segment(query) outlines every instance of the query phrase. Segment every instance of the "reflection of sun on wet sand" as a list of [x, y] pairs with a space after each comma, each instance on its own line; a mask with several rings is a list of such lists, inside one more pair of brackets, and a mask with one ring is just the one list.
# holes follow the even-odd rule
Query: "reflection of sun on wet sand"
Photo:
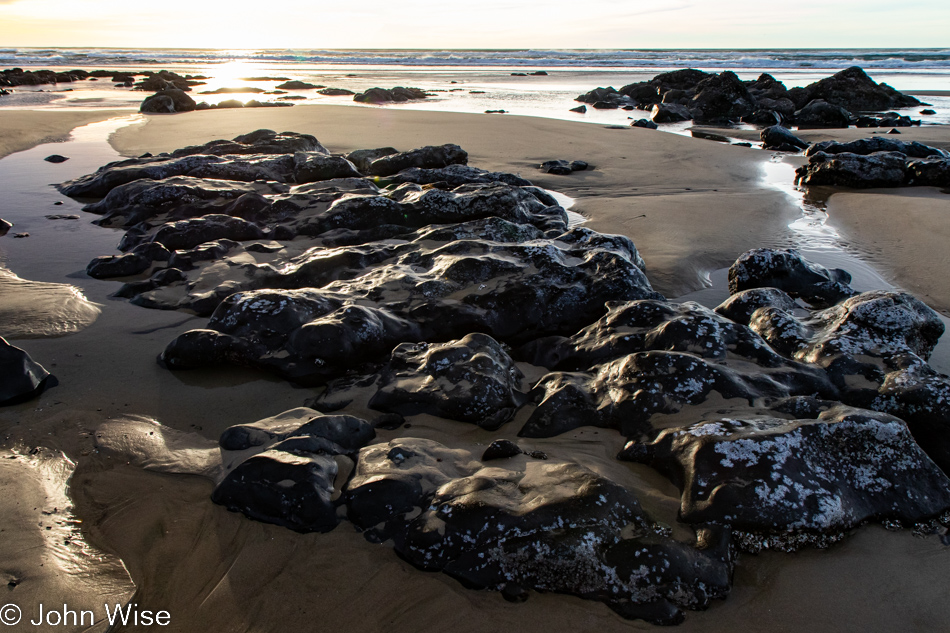
[[100, 313], [100, 307], [88, 300], [80, 289], [72, 285], [24, 280], [0, 266], [0, 320], [3, 324], [3, 337], [22, 339], [61, 336], [79, 331], [94, 322]]

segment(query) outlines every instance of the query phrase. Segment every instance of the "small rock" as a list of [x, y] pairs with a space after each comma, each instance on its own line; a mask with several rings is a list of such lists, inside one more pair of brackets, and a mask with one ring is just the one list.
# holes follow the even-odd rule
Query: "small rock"
[[936, 111], [932, 109], [924, 109], [919, 112], [919, 113], [923, 115], [932, 115], [936, 114]]
[[632, 128], [633, 127], [648, 129], [657, 129], [658, 125], [652, 121], [643, 118], [634, 121], [630, 124]]
[[495, 440], [489, 446], [482, 455], [482, 461], [488, 461], [513, 457], [525, 453], [515, 443], [509, 440]]
[[886, 133], [891, 134], [897, 134], [897, 135], [901, 134], [901, 132], [895, 128], [892, 128]]
[[13, 227], [13, 224], [5, 220], [0, 219], [0, 236], [6, 235], [9, 229]]
[[582, 105], [575, 108], [572, 108], [568, 111], [582, 113], [586, 113], [587, 109], [585, 105]]
[[44, 158], [44, 160], [51, 163], [61, 163], [69, 160], [69, 158], [58, 154], [54, 154]]
[[30, 236], [31, 235], [27, 232], [22, 232], [24, 233], [18, 233], [14, 234], [13, 238], [26, 238]]

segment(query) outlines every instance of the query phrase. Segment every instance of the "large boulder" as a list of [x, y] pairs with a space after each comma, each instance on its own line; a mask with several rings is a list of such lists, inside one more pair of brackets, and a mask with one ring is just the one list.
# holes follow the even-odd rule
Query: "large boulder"
[[726, 596], [733, 562], [724, 529], [700, 530], [696, 539], [676, 541], [643, 511], [633, 490], [571, 461], [514, 457], [502, 465], [485, 465], [467, 451], [452, 449], [431, 440], [404, 438], [362, 449], [356, 470], [346, 489], [348, 516], [374, 542], [391, 539], [398, 555], [420, 569], [447, 573], [470, 587], [500, 591], [511, 600], [526, 600], [529, 590], [570, 594], [605, 603], [625, 618], [642, 618], [660, 625], [682, 622], [684, 609], [705, 609], [712, 599]]
[[805, 104], [815, 100], [822, 100], [851, 112], [868, 111], [883, 111], [899, 108], [916, 106], [920, 103], [916, 98], [901, 93], [884, 83], [879, 84], [875, 82], [857, 65], [838, 72], [832, 76], [806, 86], [803, 90]]
[[729, 71], [724, 72], [704, 79], [695, 86], [695, 96], [689, 101], [688, 107], [695, 121], [702, 123], [726, 123], [739, 121], [742, 117], [752, 114], [755, 108], [755, 99], [741, 80], [733, 73]]
[[775, 125], [765, 129], [760, 133], [760, 137], [763, 143], [763, 149], [770, 150], [796, 152], [809, 148], [809, 144], [796, 136], [788, 129], [779, 125]]
[[687, 121], [692, 119], [692, 113], [687, 107], [678, 104], [662, 103], [658, 103], [653, 106], [651, 113], [651, 120], [656, 124]]
[[950, 509], [950, 480], [917, 445], [903, 421], [886, 414], [838, 406], [821, 413], [816, 419], [794, 420], [767, 418], [751, 420], [713, 419], [695, 425], [664, 430], [650, 443], [629, 442], [620, 457], [647, 463], [665, 473], [682, 488], [681, 519], [692, 524], [727, 523], [740, 530], [756, 533], [810, 533], [818, 535], [843, 532], [870, 520], [896, 520], [910, 524], [932, 518]]
[[831, 128], [849, 128], [851, 117], [850, 112], [839, 106], [819, 99], [810, 101], [806, 106], [793, 113], [798, 129]]
[[186, 112], [195, 110], [197, 105], [195, 101], [182, 90], [178, 88], [168, 88], [159, 91], [144, 100], [140, 107], [140, 112], [145, 113], [169, 113]]
[[796, 171], [796, 183], [808, 186], [830, 185], [857, 188], [896, 187], [904, 185], [907, 180], [907, 160], [904, 154], [897, 152], [878, 152], [867, 155], [849, 153], [827, 154], [819, 151], [810, 156], [808, 164], [799, 167]]

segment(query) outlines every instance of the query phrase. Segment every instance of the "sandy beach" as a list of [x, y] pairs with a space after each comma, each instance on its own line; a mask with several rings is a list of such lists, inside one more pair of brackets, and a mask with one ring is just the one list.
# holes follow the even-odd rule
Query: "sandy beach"
[[[90, 278], [82, 272], [91, 257], [110, 253], [121, 233], [93, 226], [78, 204], [45, 187], [37, 196], [37, 209], [61, 200], [56, 212], [82, 215], [66, 234], [40, 224], [27, 240], [4, 236], [4, 266], [24, 280], [76, 285], [88, 303], [68, 313], [41, 310], [45, 323], [19, 329], [7, 338], [49, 369], [60, 381], [36, 400], [0, 409], [0, 514], [9, 517], [0, 544], [0, 577], [21, 605], [31, 601], [89, 603], [104, 595], [171, 612], [171, 625], [148, 630], [421, 632], [426, 631], [642, 631], [656, 628], [641, 621], [626, 621], [602, 604], [564, 595], [533, 593], [525, 604], [511, 604], [494, 592], [468, 590], [447, 575], [419, 572], [384, 545], [370, 544], [346, 522], [328, 534], [303, 534], [250, 520], [209, 502], [221, 431], [234, 424], [251, 422], [303, 404], [314, 393], [258, 371], [231, 368], [171, 373], [155, 360], [172, 338], [208, 321], [185, 312], [143, 309], [109, 296], [119, 284]], [[788, 225], [802, 214], [794, 199], [765, 179], [771, 152], [654, 131], [524, 117], [327, 106], [300, 106], [292, 108], [197, 112], [148, 118], [117, 129], [107, 140], [121, 157], [163, 152], [266, 128], [312, 134], [334, 154], [389, 145], [401, 150], [453, 142], [468, 151], [470, 166], [515, 173], [542, 187], [570, 196], [592, 230], [628, 236], [637, 245], [653, 288], [671, 299], [704, 288], [711, 272], [728, 267], [744, 250], [798, 245]], [[690, 612], [681, 631], [935, 631], [950, 621], [944, 583], [948, 551], [937, 537], [920, 538], [871, 524], [829, 549], [741, 556], [730, 596], [703, 612]], [[950, 195], [932, 188], [835, 192], [827, 201], [828, 222], [881, 276], [950, 315], [950, 260], [946, 253]], [[616, 461], [617, 442], [601, 443], [589, 427], [531, 444], [555, 455], [569, 445], [577, 462], [622, 481], [650, 480], [660, 492], [645, 505], [675, 524], [679, 492], [649, 468]], [[0, 111], [0, 158], [65, 139], [75, 127], [131, 113], [111, 110], [99, 112]], [[412, 435], [478, 451], [497, 437], [518, 441], [516, 423], [495, 431], [423, 416], [413, 420]], [[23, 314], [22, 304], [51, 288], [1, 284], [0, 314]], [[950, 149], [950, 127], [909, 128], [900, 138]], [[563, 177], [540, 172], [536, 165], [551, 159], [585, 160], [592, 168]], [[804, 140], [863, 138], [865, 130], [801, 132]], [[380, 442], [406, 433], [380, 430]], [[789, 174], [804, 158], [786, 157]], [[56, 324], [72, 319], [73, 327], [56, 329]], [[61, 492], [71, 475], [68, 498]]]

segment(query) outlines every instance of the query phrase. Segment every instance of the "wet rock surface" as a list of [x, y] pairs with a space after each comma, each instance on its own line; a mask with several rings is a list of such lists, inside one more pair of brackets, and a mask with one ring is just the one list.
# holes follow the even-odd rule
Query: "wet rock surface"
[[[220, 439], [225, 468], [212, 498], [235, 511], [302, 532], [329, 531], [347, 519], [372, 542], [390, 542], [399, 555], [420, 569], [445, 572], [470, 587], [492, 589], [517, 602], [540, 590], [602, 601], [623, 616], [669, 625], [727, 595], [737, 551], [828, 546], [868, 520], [912, 525], [949, 519], [950, 503], [950, 380], [926, 363], [944, 328], [935, 312], [906, 292], [853, 290], [847, 271], [819, 267], [792, 249], [760, 249], [741, 255], [729, 272], [731, 297], [716, 308], [665, 300], [650, 287], [643, 261], [630, 239], [567, 226], [566, 212], [522, 176], [468, 166], [465, 150], [450, 144], [403, 152], [382, 147], [337, 156], [306, 135], [260, 131], [159, 156], [117, 162], [61, 187], [70, 196], [101, 199], [86, 206], [103, 225], [126, 228], [119, 253], [92, 261], [89, 275], [124, 278], [117, 295], [144, 307], [185, 310], [210, 317], [205, 325], [169, 341], [161, 360], [171, 370], [232, 363], [273, 372], [305, 387], [312, 406], [228, 429]], [[591, 468], [583, 446], [604, 446], [621, 459]], [[748, 94], [781, 96], [780, 86], [761, 78]], [[706, 79], [687, 72], [663, 79], [672, 87]], [[928, 153], [912, 161], [943, 160]]]
[[826, 141], [810, 145], [804, 154], [809, 157], [809, 162], [796, 170], [796, 183], [808, 186], [839, 186], [855, 188], [922, 186], [950, 187], [950, 157], [946, 151], [916, 142], [906, 142], [883, 137], [873, 137], [844, 143]]
[[[599, 109], [634, 108], [653, 111], [652, 121], [658, 124], [691, 120], [709, 124], [728, 125], [743, 122], [767, 127], [777, 125], [805, 128], [844, 128], [854, 125], [861, 127], [897, 127], [921, 124], [891, 110], [919, 105], [918, 99], [899, 92], [884, 83], [878, 84], [858, 67], [851, 67], [807, 86], [789, 89], [769, 74], [763, 74], [755, 80], [742, 81], [733, 72], [709, 73], [691, 68], [663, 73], [650, 80], [627, 85], [618, 90], [612, 87], [600, 87], [579, 96], [575, 99]], [[873, 117], [868, 113], [884, 113]]]
[[391, 89], [387, 89], [376, 87], [354, 95], [353, 100], [358, 102], [378, 104], [387, 103], [397, 103], [424, 99], [428, 97], [428, 93], [424, 90], [417, 88], [396, 87]]
[[41, 365], [33, 360], [27, 352], [10, 344], [0, 336], [0, 406], [12, 405], [27, 401], [39, 395], [46, 387], [56, 385], [56, 379]]

